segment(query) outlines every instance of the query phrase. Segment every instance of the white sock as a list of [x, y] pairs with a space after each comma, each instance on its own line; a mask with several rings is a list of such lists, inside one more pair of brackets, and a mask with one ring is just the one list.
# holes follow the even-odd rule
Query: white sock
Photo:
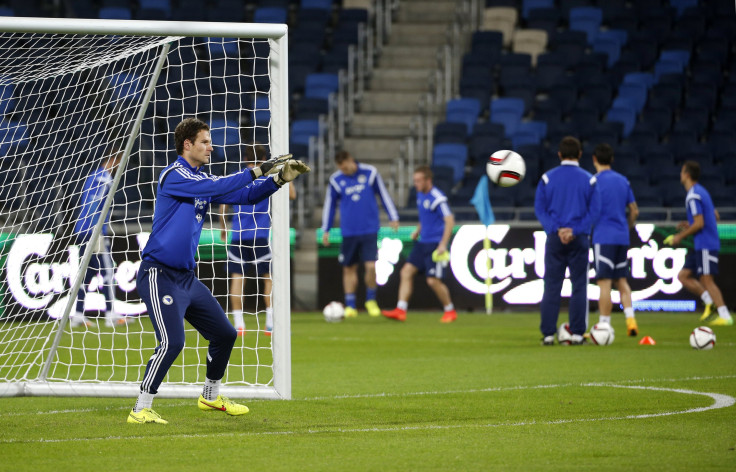
[[105, 318], [108, 320], [114, 320], [118, 318], [118, 316], [112, 311], [109, 311], [105, 312]]
[[242, 310], [233, 310], [233, 323], [236, 328], [240, 328], [245, 326], [244, 323]]
[[267, 307], [265, 311], [266, 311], [266, 329], [268, 330], [272, 330], [273, 328], [273, 308], [271, 307]]
[[599, 323], [605, 323], [610, 324], [611, 320], [611, 316], [609, 315], [599, 315]]
[[399, 300], [397, 304], [397, 308], [402, 310], [407, 311], [408, 309], [408, 301]]
[[634, 318], [634, 312], [635, 314], [633, 307], [628, 307], [624, 308], [625, 317], [628, 318]]
[[701, 300], [706, 304], [712, 304], [713, 302], [713, 300], [711, 296], [707, 290], [701, 294]]
[[448, 312], [454, 310], [454, 306], [453, 303], [451, 303], [443, 307], [444, 311], [444, 312]]
[[218, 395], [219, 395], [219, 391], [221, 380], [211, 380], [208, 378], [206, 378], [204, 385], [202, 396], [208, 401], [212, 401], [216, 400]]
[[718, 313], [721, 318], [726, 319], [730, 319], [731, 317], [730, 313], [725, 305], [724, 305], [717, 308]]
[[136, 414], [145, 408], [151, 408], [152, 404], [155, 394], [144, 392], [140, 392], [134, 407], [133, 410]]

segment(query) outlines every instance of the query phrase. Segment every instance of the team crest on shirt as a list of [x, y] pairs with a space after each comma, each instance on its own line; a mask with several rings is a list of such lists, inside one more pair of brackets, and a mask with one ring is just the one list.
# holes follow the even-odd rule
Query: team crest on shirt
[[166, 295], [162, 297], [162, 302], [166, 305], [172, 305], [173, 301], [173, 297], [170, 295]]
[[425, 200], [423, 203], [423, 207], [426, 209], [429, 209], [430, 205], [430, 204], [429, 200]]
[[361, 174], [362, 175], [359, 175], [357, 179], [360, 184], [364, 184], [367, 182], [367, 178], [366, 176]]
[[204, 214], [206, 213], [208, 204], [208, 200], [204, 199], [195, 198], [194, 200], [195, 218], [199, 224], [204, 220]]

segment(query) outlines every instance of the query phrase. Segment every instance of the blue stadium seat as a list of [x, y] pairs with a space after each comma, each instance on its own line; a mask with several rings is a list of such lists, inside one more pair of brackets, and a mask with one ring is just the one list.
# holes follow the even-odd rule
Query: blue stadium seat
[[225, 162], [226, 154], [230, 161], [238, 156], [240, 149], [240, 126], [237, 120], [232, 120], [224, 118], [213, 118], [210, 123], [210, 132], [214, 148], [214, 153], [217, 158], [214, 162]]
[[555, 34], [560, 23], [561, 17], [560, 11], [556, 8], [552, 7], [553, 8], [534, 8], [530, 10], [527, 20], [527, 27], [530, 29], [537, 29], [546, 31], [549, 37]]
[[296, 111], [294, 117], [295, 120], [318, 120], [320, 115], [327, 115], [329, 111], [329, 103], [327, 99], [302, 97], [296, 105]]
[[549, 100], [555, 102], [563, 114], [569, 113], [573, 109], [578, 98], [578, 91], [575, 85], [570, 81], [566, 83], [558, 83], [552, 86], [549, 91]]
[[470, 138], [469, 147], [469, 158], [476, 164], [482, 163], [483, 165], [494, 152], [503, 148], [503, 137], [486, 135], [479, 135]]
[[170, 0], [138, 0], [139, 8], [144, 9], [149, 9], [160, 10], [166, 13], [167, 16], [170, 16], [172, 12], [171, 4]]
[[698, 0], [669, 0], [669, 4], [676, 9], [678, 16], [682, 16], [685, 10], [691, 7], [698, 6]]
[[305, 89], [305, 96], [312, 98], [329, 98], [330, 94], [337, 92], [339, 85], [338, 74], [331, 74], [313, 73], [306, 76]]
[[464, 143], [467, 137], [467, 128], [465, 123], [459, 122], [440, 122], [435, 126], [434, 135], [434, 144], [447, 143]]
[[305, 9], [305, 8], [320, 9], [331, 11], [332, 10], [333, 0], [300, 0], [300, 8]]
[[239, 42], [237, 38], [207, 38], [207, 42], [206, 45], [210, 58], [218, 58], [227, 57], [237, 59], [240, 57], [239, 46]]
[[548, 8], [555, 8], [554, 0], [523, 0], [522, 5], [522, 17], [527, 20], [530, 16], [531, 9]]
[[448, 143], [443, 144], [438, 144], [433, 147], [432, 162], [432, 166], [447, 166], [453, 168], [453, 182], [456, 184], [462, 180], [464, 173], [465, 166], [468, 156], [468, 149], [464, 144]]
[[592, 46], [594, 51], [606, 54], [608, 58], [607, 65], [610, 68], [619, 60], [621, 52], [621, 46], [618, 39], [600, 34], [592, 42]]
[[562, 112], [554, 101], [550, 99], [536, 102], [533, 109], [533, 116], [535, 121], [543, 121], [549, 124], [562, 121]]
[[503, 33], [499, 31], [476, 31], [472, 34], [471, 45], [472, 52], [491, 51], [501, 51], [503, 47]]
[[128, 7], [101, 7], [97, 16], [101, 19], [124, 20], [132, 20], [132, 10]]
[[501, 139], [505, 136], [505, 130], [502, 124], [487, 121], [485, 122], [480, 122], [476, 124], [473, 130], [473, 136], [486, 136], [497, 137]]
[[623, 84], [632, 83], [639, 83], [644, 85], [648, 90], [654, 85], [655, 81], [653, 74], [649, 72], [631, 72], [626, 74], [623, 78]]
[[504, 124], [506, 135], [510, 137], [516, 130], [524, 114], [524, 109], [525, 105], [523, 100], [518, 98], [498, 98], [491, 101], [490, 112], [490, 119], [492, 122]]
[[597, 7], [584, 6], [571, 8], [569, 14], [569, 26], [572, 31], [581, 31], [585, 32], [589, 43], [593, 42], [597, 36], [602, 22], [603, 14], [601, 9]]
[[339, 74], [339, 70], [348, 69], [349, 65], [349, 46], [345, 44], [341, 44], [335, 46], [322, 57], [322, 73]]
[[277, 7], [261, 7], [254, 10], [253, 23], [270, 23], [283, 24], [287, 22], [287, 16], [288, 14], [286, 9]]
[[676, 49], [672, 50], [663, 50], [660, 54], [659, 62], [671, 61], [675, 62], [680, 65], [681, 70], [684, 70], [687, 66], [690, 60], [690, 51], [686, 50], [679, 50]]
[[606, 12], [604, 10], [604, 21], [608, 26], [610, 28], [615, 29], [619, 29], [627, 31], [637, 31], [639, 19], [634, 9], [623, 7], [618, 7], [614, 6]]
[[612, 89], [611, 85], [605, 82], [600, 82], [598, 83], [590, 83], [582, 87], [580, 91], [581, 93], [581, 98], [585, 98], [593, 102], [599, 111], [607, 108], [610, 106], [612, 99]]
[[108, 79], [109, 85], [115, 98], [126, 101], [132, 101], [137, 100], [143, 90], [144, 84], [139, 76], [133, 73], [125, 73], [121, 72], [112, 74]]
[[448, 101], [446, 107], [446, 121], [466, 124], [467, 134], [471, 133], [480, 113], [481, 105], [478, 100], [471, 98], [461, 98]]
[[292, 144], [299, 144], [308, 145], [310, 136], [319, 136], [319, 120], [293, 120], [291, 126], [291, 133], [290, 140]]
[[632, 100], [637, 113], [641, 112], [645, 105], [647, 100], [647, 93], [648, 91], [646, 85], [638, 83], [622, 83], [618, 90], [618, 97]]
[[[318, 9], [302, 8], [297, 11], [296, 21], [298, 26], [301, 27], [326, 28], [330, 19], [330, 12], [323, 9]], [[283, 9], [288, 11], [288, 7], [282, 7]]]
[[623, 123], [624, 127], [623, 132], [623, 137], [628, 137], [634, 127], [636, 120], [636, 111], [629, 108], [611, 108], [606, 115], [606, 121], [611, 121]]
[[368, 10], [361, 8], [342, 8], [339, 13], [338, 18], [338, 23], [366, 23], [369, 21], [369, 17]]

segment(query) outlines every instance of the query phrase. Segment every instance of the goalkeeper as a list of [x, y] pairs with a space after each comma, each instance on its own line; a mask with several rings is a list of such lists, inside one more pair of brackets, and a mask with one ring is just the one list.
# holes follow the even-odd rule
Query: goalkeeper
[[[142, 254], [142, 260], [137, 278], [137, 289], [146, 306], [159, 343], [147, 364], [138, 398], [126, 421], [130, 423], [168, 423], [152, 410], [152, 401], [170, 367], [184, 346], [185, 334], [183, 323], [185, 319], [209, 342], [204, 389], [198, 401], [199, 409], [205, 411], [219, 410], [233, 416], [242, 415], [249, 411], [247, 407], [234, 402], [219, 394], [220, 383], [225, 372], [237, 333], [213, 295], [195, 275], [195, 254], [207, 211], [211, 204], [253, 205], [275, 193], [285, 183], [310, 170], [303, 162], [285, 156], [265, 162], [260, 167], [249, 169], [224, 177], [212, 176], [202, 171], [202, 167], [209, 162], [213, 149], [208, 125], [197, 119], [187, 118], [176, 127], [174, 136], [178, 159], [161, 172], [158, 182], [152, 232]], [[255, 180], [263, 175], [273, 175], [273, 179]]]

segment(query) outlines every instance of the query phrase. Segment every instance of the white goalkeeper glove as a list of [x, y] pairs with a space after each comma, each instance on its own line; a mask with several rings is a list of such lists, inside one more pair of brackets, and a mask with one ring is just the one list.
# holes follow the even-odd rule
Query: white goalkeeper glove
[[302, 174], [310, 172], [311, 168], [307, 164], [300, 160], [290, 159], [281, 166], [276, 177], [273, 178], [279, 186], [283, 186], [285, 183], [293, 181], [297, 177]]
[[292, 154], [284, 154], [268, 160], [264, 162], [261, 166], [251, 169], [253, 176], [254, 180], [264, 175], [271, 175], [276, 173], [280, 171], [280, 166], [292, 158]]

